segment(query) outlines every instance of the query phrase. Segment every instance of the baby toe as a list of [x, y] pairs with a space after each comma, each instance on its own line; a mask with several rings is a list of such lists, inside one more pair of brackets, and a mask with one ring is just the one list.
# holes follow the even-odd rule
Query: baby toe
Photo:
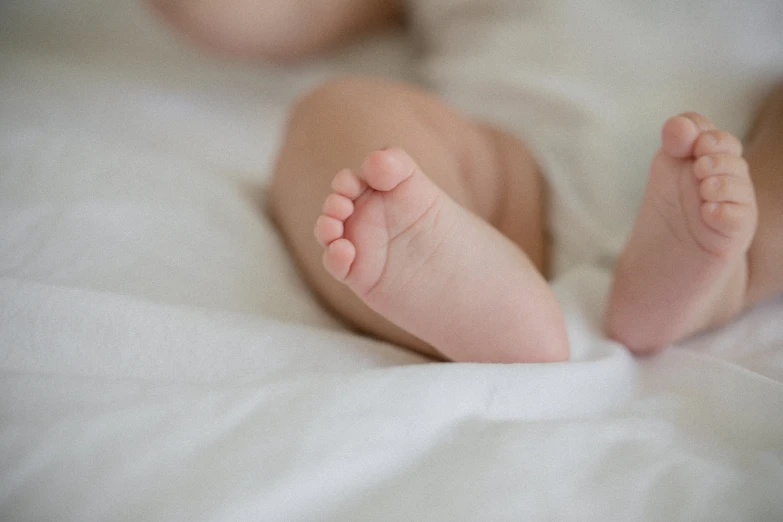
[[[705, 223], [722, 237], [731, 240], [744, 234], [750, 239], [755, 228], [756, 218], [756, 209], [754, 205], [734, 203], [730, 202], [715, 202], [709, 201], [702, 204], [701, 209], [701, 216]], [[742, 247], [747, 246], [742, 243]]]
[[342, 236], [344, 232], [344, 225], [343, 221], [324, 215], [320, 215], [316, 222], [314, 231], [316, 239], [323, 248]]
[[698, 113], [694, 112], [687, 112], [680, 115], [681, 117], [686, 118], [693, 122], [697, 128], [699, 132], [704, 132], [714, 130], [716, 127], [712, 121], [706, 117]]
[[661, 138], [663, 149], [669, 156], [680, 158], [684, 158], [691, 155], [694, 143], [699, 135], [699, 130], [697, 124], [691, 119], [683, 115], [678, 115], [667, 120], [662, 129], [661, 134]]
[[335, 193], [331, 193], [327, 198], [324, 203], [322, 210], [323, 214], [339, 220], [345, 220], [353, 213], [354, 209], [353, 201], [349, 198], [341, 194]]
[[340, 238], [331, 243], [324, 251], [323, 260], [323, 264], [326, 270], [336, 279], [340, 281], [345, 281], [350, 271], [353, 262], [356, 256], [356, 248], [351, 242], [344, 238]]
[[754, 193], [752, 185], [748, 179], [735, 176], [725, 175], [713, 175], [700, 182], [700, 195], [703, 200], [710, 202], [725, 202], [751, 204], [754, 200]]
[[386, 192], [392, 190], [419, 170], [413, 159], [401, 148], [388, 148], [371, 152], [366, 158], [362, 166], [362, 173], [370, 187], [376, 190]]
[[337, 193], [351, 200], [357, 199], [367, 188], [367, 184], [357, 176], [349, 169], [344, 169], [339, 171], [333, 180], [331, 187]]
[[749, 168], [745, 158], [731, 154], [720, 153], [711, 155], [702, 156], [695, 161], [693, 169], [695, 175], [698, 180], [703, 180], [707, 177], [720, 174], [749, 179]]
[[704, 132], [697, 138], [693, 148], [693, 155], [698, 158], [705, 155], [712, 155], [722, 153], [738, 156], [742, 155], [742, 144], [736, 137], [727, 131], [719, 130], [713, 130]]

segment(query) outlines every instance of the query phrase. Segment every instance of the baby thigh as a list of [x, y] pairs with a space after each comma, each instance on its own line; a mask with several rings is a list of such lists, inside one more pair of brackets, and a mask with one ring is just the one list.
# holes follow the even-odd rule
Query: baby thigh
[[492, 225], [522, 248], [540, 271], [545, 270], [544, 188], [535, 163], [525, 146], [509, 134], [468, 119], [435, 97], [412, 86], [374, 80], [353, 78], [333, 81], [320, 87], [300, 100], [291, 113], [282, 148], [278, 156], [270, 196], [270, 209], [307, 281], [326, 304], [351, 325], [380, 338], [437, 357], [437, 352], [371, 310], [348, 289], [329, 275], [322, 265], [322, 249], [313, 236], [313, 226], [320, 214], [322, 203], [331, 190], [331, 182], [337, 172], [346, 167], [358, 172], [365, 157], [374, 150], [391, 146], [404, 148], [432, 180], [460, 205]]

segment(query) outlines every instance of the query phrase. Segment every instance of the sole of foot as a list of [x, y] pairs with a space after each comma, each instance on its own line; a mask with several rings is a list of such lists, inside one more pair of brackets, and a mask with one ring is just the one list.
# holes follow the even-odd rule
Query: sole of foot
[[652, 162], [646, 192], [630, 238], [617, 264], [606, 319], [607, 334], [637, 353], [651, 353], [700, 331], [721, 325], [743, 309], [748, 277], [747, 254], [757, 226], [758, 210], [747, 163], [742, 156], [742, 145], [736, 137], [716, 127], [708, 120], [694, 112], [668, 119], [662, 130], [662, 145]]
[[401, 149], [393, 148], [369, 154], [358, 174], [346, 169], [338, 173], [315, 226], [315, 237], [324, 248], [323, 264], [332, 277], [345, 284], [371, 309], [436, 349], [450, 360], [465, 362], [552, 362], [568, 360], [568, 343], [562, 314], [551, 290], [542, 276], [519, 248], [494, 228], [456, 203], [426, 176], [410, 156]]

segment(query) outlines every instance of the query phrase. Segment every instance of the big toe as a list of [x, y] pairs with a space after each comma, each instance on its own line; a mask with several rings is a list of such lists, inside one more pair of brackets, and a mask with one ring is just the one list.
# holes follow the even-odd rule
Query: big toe
[[390, 148], [375, 151], [367, 156], [362, 167], [362, 175], [369, 186], [376, 190], [386, 192], [392, 190], [411, 176], [418, 170], [416, 163], [402, 148]]
[[685, 113], [671, 118], [667, 120], [662, 129], [661, 136], [664, 152], [669, 155], [676, 158], [686, 158], [693, 155], [694, 144], [702, 132], [706, 132], [715, 128], [710, 120], [696, 113]]

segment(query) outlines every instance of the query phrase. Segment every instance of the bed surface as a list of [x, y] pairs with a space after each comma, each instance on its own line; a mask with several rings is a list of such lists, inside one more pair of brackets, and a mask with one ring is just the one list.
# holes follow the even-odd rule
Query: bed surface
[[319, 307], [302, 283], [263, 208], [264, 190], [289, 104], [301, 93], [331, 75], [352, 72], [405, 78], [411, 51], [397, 34], [291, 69], [226, 64], [194, 55], [157, 25], [139, 5], [78, 0], [54, 4], [41, 0], [0, 5], [0, 519], [7, 520], [772, 520], [783, 520], [783, 300], [776, 301], [747, 314], [721, 332], [706, 334], [649, 359], [634, 359], [621, 347], [602, 338], [599, 325], [610, 276], [606, 270], [582, 265], [560, 276], [554, 286], [566, 314], [575, 357], [568, 364], [522, 366], [434, 364], [401, 349], [349, 333]]

